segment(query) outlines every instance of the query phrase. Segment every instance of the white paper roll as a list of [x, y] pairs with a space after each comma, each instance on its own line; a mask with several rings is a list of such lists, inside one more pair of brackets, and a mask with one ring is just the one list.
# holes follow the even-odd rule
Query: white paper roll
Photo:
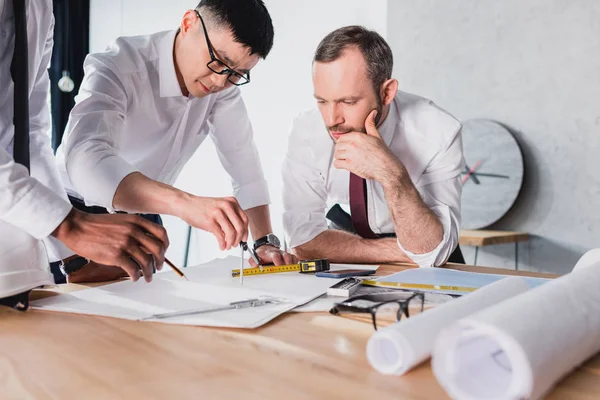
[[367, 346], [367, 357], [371, 365], [380, 373], [387, 374], [402, 375], [417, 365], [429, 358], [436, 338], [440, 331], [454, 322], [487, 307], [524, 292], [531, 288], [524, 279], [517, 277], [509, 277], [493, 283], [465, 296], [448, 302], [435, 308], [377, 331], [369, 340]]
[[452, 398], [464, 400], [473, 399], [507, 400], [512, 399], [537, 399], [543, 396], [566, 374], [600, 350], [600, 261], [590, 262], [589, 255], [573, 272], [562, 277], [458, 321], [439, 335], [434, 347], [432, 362], [433, 371], [438, 380]]
[[596, 248], [591, 250], [587, 252], [580, 258], [576, 264], [573, 269], [574, 271], [580, 269], [589, 267], [598, 264], [600, 265], [600, 248]]

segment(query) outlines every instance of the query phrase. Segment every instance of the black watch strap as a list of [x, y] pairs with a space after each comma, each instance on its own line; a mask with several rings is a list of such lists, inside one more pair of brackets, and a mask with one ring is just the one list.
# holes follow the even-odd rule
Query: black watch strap
[[61, 261], [60, 268], [61, 271], [65, 276], [78, 270], [89, 264], [89, 260], [83, 257], [79, 256], [71, 257], [66, 261]]
[[280, 248], [280, 243], [279, 239], [275, 235], [271, 233], [256, 240], [253, 247], [254, 249], [255, 250], [262, 246], [267, 245], [271, 245], [275, 247]]

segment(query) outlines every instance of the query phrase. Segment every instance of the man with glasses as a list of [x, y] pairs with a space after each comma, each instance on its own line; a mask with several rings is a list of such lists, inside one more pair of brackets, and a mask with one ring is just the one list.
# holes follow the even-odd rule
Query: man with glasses
[[[272, 233], [269, 211], [269, 196], [259, 157], [254, 144], [251, 125], [238, 86], [250, 83], [250, 70], [271, 51], [274, 35], [271, 19], [262, 0], [201, 0], [196, 9], [185, 12], [178, 30], [143, 36], [118, 38], [105, 52], [89, 55], [84, 64], [85, 76], [69, 120], [61, 146], [57, 154], [64, 182], [74, 206], [94, 212], [120, 211], [140, 213], [159, 223], [159, 214], [178, 216], [193, 227], [211, 232], [216, 238], [222, 251], [227, 250], [246, 240], [249, 228], [262, 263], [287, 264], [297, 261], [293, 256], [279, 249], [279, 241]], [[231, 177], [235, 197], [215, 198], [196, 196], [172, 187], [181, 169], [209, 134], [212, 138], [223, 166]], [[104, 279], [117, 277], [119, 272], [106, 265]], [[72, 274], [79, 280], [89, 279], [85, 267]], [[211, 174], [209, 170], [197, 173]]]
[[[294, 122], [283, 169], [284, 229], [295, 254], [303, 258], [326, 258], [334, 262], [364, 263], [411, 262], [423, 267], [439, 266], [447, 261], [464, 262], [457, 245], [459, 232], [461, 185], [460, 173], [464, 166], [460, 122], [428, 100], [415, 95], [398, 91], [398, 81], [392, 78], [393, 59], [390, 47], [379, 34], [359, 26], [350, 26], [336, 30], [325, 37], [317, 48], [313, 64], [313, 84], [317, 107], [298, 116]], [[338, 203], [326, 214], [327, 204]], [[348, 205], [349, 213], [340, 205]]]

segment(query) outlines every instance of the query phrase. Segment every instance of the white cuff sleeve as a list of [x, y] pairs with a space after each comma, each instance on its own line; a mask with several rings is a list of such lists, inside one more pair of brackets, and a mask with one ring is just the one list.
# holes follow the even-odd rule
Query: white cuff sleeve
[[412, 261], [421, 267], [437, 267], [445, 264], [452, 252], [455, 248], [458, 240], [458, 223], [452, 219], [449, 207], [444, 205], [438, 205], [430, 208], [432, 212], [437, 215], [443, 227], [443, 236], [441, 241], [435, 249], [427, 253], [421, 254], [416, 254], [406, 250], [398, 239], [397, 242], [399, 247]]
[[107, 155], [102, 158], [94, 165], [90, 165], [93, 161], [90, 159], [87, 151], [75, 151], [71, 153], [72, 160], [67, 160], [67, 169], [70, 179], [78, 193], [85, 199], [86, 206], [95, 205], [104, 207], [110, 212], [114, 212], [113, 203], [114, 196], [119, 185], [124, 178], [134, 172], [139, 172], [136, 168], [121, 158], [115, 155]]
[[321, 211], [309, 211], [296, 210], [284, 212], [283, 219], [284, 230], [288, 241], [288, 245], [291, 249], [302, 245], [312, 240], [320, 234], [328, 230], [327, 222], [324, 213]]
[[45, 246], [48, 254], [49, 261], [54, 262], [62, 260], [76, 254], [67, 247], [59, 240], [51, 236], [49, 236], [43, 240]]
[[27, 191], [20, 196], [16, 193], [13, 206], [4, 214], [2, 219], [6, 222], [28, 233], [35, 238], [40, 240], [50, 235], [67, 216], [72, 208], [71, 204], [63, 199], [62, 197], [33, 178], [26, 178], [32, 181]]
[[270, 198], [266, 180], [263, 180], [251, 183], [240, 186], [234, 187], [234, 195], [238, 201], [242, 209], [245, 210], [258, 206], [270, 204]]

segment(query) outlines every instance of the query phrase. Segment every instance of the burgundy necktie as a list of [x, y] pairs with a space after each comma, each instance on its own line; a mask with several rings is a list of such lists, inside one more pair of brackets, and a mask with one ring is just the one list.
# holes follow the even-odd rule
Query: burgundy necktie
[[366, 180], [357, 175], [350, 173], [350, 183], [349, 183], [351, 219], [356, 231], [361, 237], [369, 239], [379, 238], [371, 229], [369, 225], [367, 207], [366, 184]]
[[14, 135], [13, 154], [15, 162], [22, 164], [29, 170], [30, 166], [29, 133], [29, 112], [28, 55], [27, 32], [26, 8], [25, 0], [13, 0], [14, 17], [15, 25], [15, 45], [14, 52], [10, 69], [14, 85], [14, 117], [13, 121], [14, 127]]

